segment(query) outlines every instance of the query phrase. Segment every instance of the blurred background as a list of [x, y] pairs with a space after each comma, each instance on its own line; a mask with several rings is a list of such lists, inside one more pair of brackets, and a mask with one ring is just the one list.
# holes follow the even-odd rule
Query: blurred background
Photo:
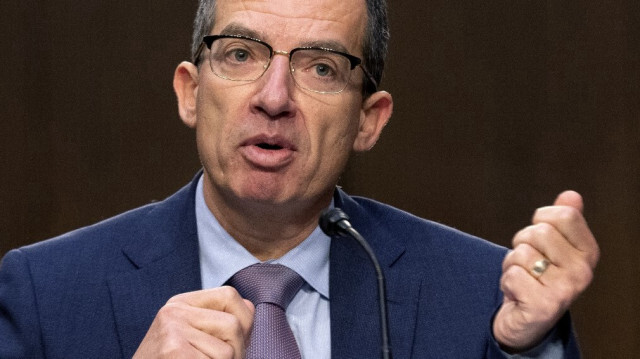
[[[585, 214], [601, 246], [602, 256], [593, 284], [571, 309], [585, 358], [633, 358], [640, 352], [640, 274], [638, 263], [640, 246], [640, 7], [635, 0], [482, 1], [408, 0], [389, 4], [392, 37], [386, 74], [381, 87], [394, 94], [396, 112], [373, 151], [354, 157], [340, 183], [351, 194], [364, 195], [508, 246], [515, 231], [527, 225], [535, 208], [550, 204], [564, 188], [582, 192], [586, 203]], [[180, 123], [171, 84], [175, 65], [189, 57], [191, 26], [197, 3], [162, 0], [129, 2], [46, 0], [3, 1], [0, 7], [0, 133], [0, 257], [9, 249], [39, 241], [167, 196], [188, 182], [199, 168], [193, 132]]]

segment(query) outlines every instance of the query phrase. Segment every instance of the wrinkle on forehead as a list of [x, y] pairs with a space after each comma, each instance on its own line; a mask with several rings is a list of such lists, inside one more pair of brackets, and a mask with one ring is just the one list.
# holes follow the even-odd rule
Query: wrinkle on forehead
[[361, 48], [366, 20], [366, 8], [364, 0], [313, 0], [283, 0], [277, 1], [255, 0], [220, 0], [217, 4], [215, 34], [230, 23], [234, 22], [246, 27], [250, 27], [261, 40], [269, 42], [277, 39], [296, 39], [295, 46], [313, 42], [319, 39], [337, 41], [352, 51], [361, 52]]
[[256, 11], [261, 13], [293, 18], [328, 21], [342, 21], [342, 18], [347, 17], [357, 11], [367, 9], [364, 0], [285, 0], [281, 1], [265, 0], [220, 0], [227, 2], [235, 2], [237, 7], [246, 11]]
[[[235, 22], [233, 22], [228, 24], [225, 28], [220, 31], [220, 35], [239, 35], [258, 40], [262, 40], [265, 38], [261, 34], [255, 31]], [[342, 43], [334, 40], [311, 40], [299, 43], [300, 47], [314, 47], [325, 48], [345, 52], [349, 52]]]

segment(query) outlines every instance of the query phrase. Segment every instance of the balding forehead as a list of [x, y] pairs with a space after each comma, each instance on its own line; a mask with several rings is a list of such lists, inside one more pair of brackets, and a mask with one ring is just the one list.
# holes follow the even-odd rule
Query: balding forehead
[[[367, 18], [366, 2], [362, 0], [327, 0], [311, 1], [289, 0], [219, 0], [216, 6], [215, 17], [215, 25], [212, 33], [218, 34], [236, 29], [229, 29], [238, 25], [244, 27], [241, 32], [235, 31], [234, 33], [259, 38], [264, 41], [275, 41], [274, 38], [282, 39], [288, 37], [297, 39], [296, 44], [307, 43], [317, 40], [333, 41], [353, 51], [361, 52]], [[246, 33], [246, 28], [251, 30], [254, 34]]]
[[215, 22], [219, 21], [222, 15], [220, 10], [225, 9], [235, 9], [235, 11], [251, 11], [283, 17], [315, 20], [322, 21], [341, 21], [347, 18], [352, 17], [362, 20], [366, 23], [367, 11], [365, 0], [272, 0], [218, 0], [216, 3]]

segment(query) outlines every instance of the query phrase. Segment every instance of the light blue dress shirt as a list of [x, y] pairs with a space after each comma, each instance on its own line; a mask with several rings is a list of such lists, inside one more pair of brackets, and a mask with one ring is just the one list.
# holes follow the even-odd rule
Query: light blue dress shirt
[[[287, 308], [286, 315], [301, 352], [302, 358], [327, 359], [331, 358], [329, 296], [329, 257], [330, 239], [318, 227], [299, 245], [280, 258], [268, 262], [285, 265], [299, 274], [306, 282]], [[220, 287], [238, 271], [260, 261], [245, 249], [226, 232], [209, 210], [204, 200], [201, 176], [196, 192], [196, 215], [198, 234], [202, 289]]]
[[[329, 295], [329, 252], [331, 239], [318, 227], [303, 242], [280, 258], [268, 262], [287, 266], [299, 274], [306, 282], [287, 308], [286, 315], [299, 347], [303, 359], [331, 359]], [[221, 287], [238, 271], [260, 261], [249, 252], [224, 230], [205, 203], [203, 192], [203, 178], [200, 177], [196, 191], [195, 205], [198, 236], [202, 289]], [[553, 333], [543, 343], [526, 353], [515, 355], [504, 354], [506, 358], [536, 358], [561, 359], [563, 355], [561, 340]]]

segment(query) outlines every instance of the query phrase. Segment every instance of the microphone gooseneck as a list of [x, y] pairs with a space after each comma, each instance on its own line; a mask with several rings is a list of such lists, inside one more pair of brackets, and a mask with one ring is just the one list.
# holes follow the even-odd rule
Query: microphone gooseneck
[[319, 224], [324, 233], [330, 237], [341, 236], [351, 237], [359, 243], [368, 255], [375, 269], [377, 275], [379, 303], [382, 347], [382, 359], [391, 359], [392, 357], [389, 343], [388, 326], [388, 313], [386, 299], [386, 290], [385, 279], [383, 273], [376, 256], [367, 242], [352, 226], [348, 220], [349, 216], [339, 208], [324, 210], [319, 219]]

